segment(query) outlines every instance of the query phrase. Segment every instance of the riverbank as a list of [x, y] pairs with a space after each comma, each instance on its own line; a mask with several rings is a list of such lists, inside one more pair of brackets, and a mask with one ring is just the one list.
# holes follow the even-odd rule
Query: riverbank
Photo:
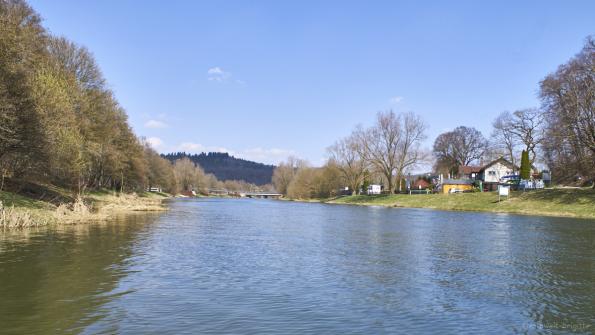
[[120, 213], [146, 211], [163, 211], [167, 209], [162, 202], [170, 196], [164, 193], [145, 192], [138, 194], [122, 194], [111, 191], [103, 190], [90, 192], [78, 198], [73, 197], [65, 190], [56, 187], [39, 185], [34, 194], [23, 192], [25, 195], [12, 192], [0, 191], [0, 228], [11, 228], [34, 227], [61, 224], [74, 224], [95, 221], [106, 220]]
[[528, 192], [512, 192], [509, 198], [503, 198], [499, 203], [497, 192], [447, 194], [430, 194], [408, 195], [404, 194], [386, 195], [372, 195], [346, 196], [318, 201], [325, 203], [375, 206], [422, 208], [459, 211], [473, 211], [535, 215], [595, 219], [595, 190], [590, 189], [547, 189]]

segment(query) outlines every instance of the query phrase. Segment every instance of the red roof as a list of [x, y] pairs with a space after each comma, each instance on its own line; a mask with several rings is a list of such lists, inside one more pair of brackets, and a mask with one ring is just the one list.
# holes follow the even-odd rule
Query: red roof
[[483, 166], [465, 166], [461, 165], [460, 167], [459, 165], [459, 174], [470, 175], [468, 174], [474, 173], [478, 173], [481, 171], [482, 167]]
[[426, 180], [422, 179], [417, 179], [413, 184], [413, 189], [420, 189], [420, 185], [421, 187], [421, 189], [425, 189], [429, 187], [430, 185]]

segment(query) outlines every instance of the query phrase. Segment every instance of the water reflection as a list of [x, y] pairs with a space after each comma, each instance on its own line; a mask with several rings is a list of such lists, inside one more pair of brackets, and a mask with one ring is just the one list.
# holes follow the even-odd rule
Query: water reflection
[[570, 326], [580, 333], [591, 333], [595, 326], [594, 253], [595, 221], [491, 214], [293, 203], [276, 201], [208, 199], [174, 201], [170, 211], [158, 217], [138, 217], [119, 224], [80, 226], [62, 231], [36, 231], [24, 234], [4, 235], [0, 242], [0, 323], [10, 332], [43, 333], [58, 331], [97, 333], [182, 333], [412, 333], [533, 333], [570, 332]]
[[53, 229], [41, 228], [22, 230], [8, 230], [0, 232], [0, 333], [40, 334], [55, 333], [76, 333], [81, 331], [87, 326], [104, 317], [100, 307], [125, 292], [112, 292], [120, 280], [129, 273], [128, 260], [132, 254], [132, 247], [150, 227], [150, 223], [157, 218], [153, 215], [129, 215], [125, 217], [116, 217], [113, 222], [108, 223], [68, 226]]

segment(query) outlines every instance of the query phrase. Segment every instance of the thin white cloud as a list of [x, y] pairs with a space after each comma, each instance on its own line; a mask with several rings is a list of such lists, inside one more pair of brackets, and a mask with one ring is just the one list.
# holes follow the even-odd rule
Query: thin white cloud
[[146, 141], [147, 143], [156, 150], [160, 149], [163, 145], [163, 142], [160, 138], [156, 137], [150, 137], [146, 139]]
[[199, 153], [205, 151], [205, 147], [202, 144], [189, 142], [183, 142], [185, 143], [181, 143], [178, 147], [179, 150], [182, 151], [190, 153]]
[[219, 67], [213, 67], [215, 68], [211, 68], [208, 70], [208, 74], [215, 75], [220, 75], [224, 73], [226, 73]]
[[166, 122], [151, 119], [152, 120], [149, 120], [143, 125], [147, 128], [156, 129], [165, 128], [169, 126], [165, 123]]
[[207, 80], [220, 83], [231, 83], [236, 84], [242, 86], [246, 85], [246, 81], [239, 79], [234, 77], [231, 72], [223, 70], [221, 67], [215, 67], [207, 69]]
[[400, 96], [397, 96], [390, 98], [389, 101], [391, 104], [397, 104], [403, 101], [404, 98]]
[[207, 77], [209, 81], [224, 82], [231, 78], [233, 73], [225, 71], [222, 68], [218, 67], [214, 67], [207, 70]]

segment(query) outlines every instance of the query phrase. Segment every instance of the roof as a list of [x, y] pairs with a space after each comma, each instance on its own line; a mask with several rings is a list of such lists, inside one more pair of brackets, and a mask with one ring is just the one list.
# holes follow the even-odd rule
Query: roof
[[420, 186], [423, 188], [426, 188], [430, 186], [430, 183], [423, 179], [418, 179], [413, 183], [413, 187], [416, 188]]
[[459, 167], [459, 174], [465, 174], [478, 173], [481, 171], [482, 167], [483, 166], [468, 166], [462, 165], [460, 166]]
[[475, 182], [473, 180], [465, 179], [444, 179], [442, 182], [443, 185], [447, 184], [452, 185], [471, 185]]
[[516, 166], [515, 166], [510, 162], [502, 157], [501, 157], [497, 159], [484, 165], [481, 169], [480, 171], [482, 171], [486, 169], [491, 166], [495, 165], [496, 163], [500, 163], [508, 167], [515, 169], [520, 169]]

